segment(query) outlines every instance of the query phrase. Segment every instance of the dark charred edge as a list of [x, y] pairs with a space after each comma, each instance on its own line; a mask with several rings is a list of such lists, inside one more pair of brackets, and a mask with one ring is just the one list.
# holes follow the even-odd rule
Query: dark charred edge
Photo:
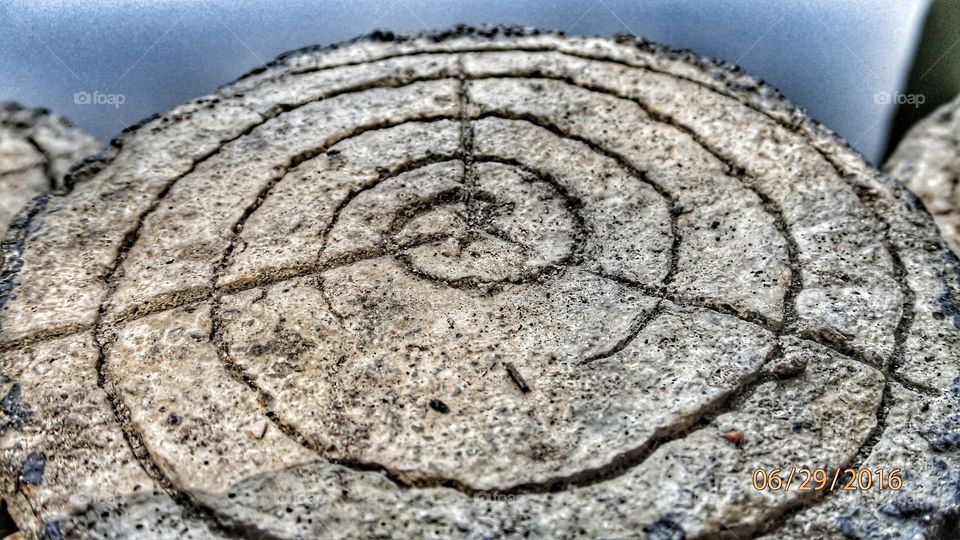
[[609, 349], [584, 358], [580, 362], [581, 366], [608, 358], [621, 352], [628, 347], [651, 321], [659, 316], [663, 311], [663, 300], [661, 297], [650, 311], [642, 315], [635, 320], [629, 333], [623, 338], [616, 343]]
[[[674, 77], [707, 87], [713, 91], [731, 98], [768, 117], [776, 123], [810, 141], [811, 145], [835, 170], [842, 179], [848, 178], [834, 159], [822, 149], [818, 137], [824, 138], [836, 147], [832, 154], [846, 153], [874, 173], [872, 180], [891, 189], [902, 199], [909, 193], [899, 181], [869, 168], [869, 161], [846, 141], [821, 123], [811, 118], [805, 110], [791, 103], [777, 90], [763, 81], [748, 74], [735, 64], [697, 54], [687, 49], [675, 49], [634, 36], [621, 34], [615, 37], [616, 43], [632, 45], [642, 51], [699, 67], [721, 86], [715, 87], [693, 79], [651, 66], [637, 65], [605, 58], [567, 53], [560, 53], [600, 61], [609, 61]], [[380, 32], [352, 40], [351, 44], [366, 40], [373, 41], [403, 41], [421, 38], [436, 42], [451, 38], [472, 36], [485, 38], [542, 35], [564, 36], [564, 33], [509, 27], [493, 27], [478, 29], [467, 26], [459, 26], [450, 31], [421, 33], [403, 36]], [[281, 66], [286, 59], [301, 54], [314, 53], [337, 47], [318, 47], [314, 46], [288, 52], [276, 60], [275, 66]], [[941, 251], [949, 251], [947, 245], [936, 233], [933, 238]], [[926, 224], [927, 231], [934, 230], [931, 217]], [[549, 46], [534, 50], [545, 51], [555, 50]], [[465, 53], [472, 52], [465, 49], [457, 52]], [[369, 59], [364, 62], [376, 61], [380, 59]], [[926, 212], [921, 203], [919, 209]]]
[[[134, 243], [139, 233], [139, 229], [142, 225], [143, 219], [153, 211], [159, 203], [160, 199], [164, 198], [169, 190], [178, 180], [191, 173], [198, 165], [217, 153], [227, 144], [231, 142], [247, 135], [262, 124], [284, 112], [304, 106], [314, 101], [332, 97], [353, 91], [360, 91], [367, 88], [389, 86], [385, 85], [382, 86], [374, 82], [358, 85], [357, 88], [345, 88], [328, 96], [324, 96], [318, 99], [310, 100], [295, 106], [280, 106], [270, 113], [264, 116], [264, 120], [258, 123], [252, 125], [239, 135], [231, 139], [223, 141], [215, 148], [208, 153], [197, 160], [183, 173], [175, 177], [165, 185], [154, 204], [148, 208], [145, 213], [141, 215], [136, 226], [136, 231], [133, 241]], [[126, 133], [135, 131], [144, 124], [154, 119], [150, 118], [132, 126], [123, 132]], [[675, 225], [677, 217], [673, 211], [676, 205], [671, 205], [672, 226]], [[128, 250], [132, 242], [128, 246], [126, 240], [121, 247], [121, 252]], [[639, 66], [631, 66], [625, 63], [619, 62], [620, 64], [641, 69], [650, 69], [649, 67]], [[606, 59], [584, 56], [586, 58], [598, 61], [611, 61]], [[122, 142], [118, 141], [113, 145], [118, 148], [122, 147]], [[679, 236], [675, 235], [674, 240], [675, 242], [679, 240]], [[197, 103], [203, 102], [202, 97]], [[676, 266], [672, 263], [671, 268]], [[104, 166], [109, 163], [105, 161]], [[391, 78], [387, 77], [385, 79], [389, 80]], [[112, 271], [107, 275], [112, 275]], [[665, 277], [670, 277], [670, 273]]]
[[[493, 118], [525, 122], [546, 130], [561, 138], [582, 144], [595, 153], [613, 161], [630, 176], [638, 181], [651, 187], [663, 200], [670, 218], [671, 239], [668, 262], [668, 269], [661, 281], [662, 286], [671, 283], [678, 266], [677, 256], [681, 237], [678, 229], [679, 205], [675, 195], [663, 185], [649, 178], [646, 171], [638, 169], [622, 156], [593, 141], [565, 131], [549, 119], [530, 114], [501, 109], [501, 110], [483, 112], [475, 117], [474, 120]], [[577, 197], [573, 196], [564, 186], [548, 175], [534, 171], [534, 173], [551, 185], [567, 200], [577, 201], [577, 206], [569, 209], [580, 221], [579, 225], [586, 229], [581, 212], [582, 204]], [[529, 169], [522, 162], [493, 156], [483, 156], [485, 161], [495, 161], [525, 169]], [[505, 78], [529, 78], [525, 76], [503, 77], [499, 76], [479, 77], [473, 80]], [[548, 77], [563, 82], [567, 82], [564, 78]]]
[[[20, 113], [29, 115], [32, 122], [36, 122], [43, 118], [49, 118], [67, 128], [76, 128], [75, 124], [67, 118], [61, 115], [55, 113], [44, 107], [34, 108], [25, 106], [13, 101], [2, 101], [0, 104], [0, 112], [7, 112], [15, 114]], [[31, 126], [23, 126], [17, 123], [13, 123], [5, 116], [0, 116], [0, 125], [17, 128], [33, 127]]]
[[[805, 110], [791, 103], [776, 89], [760, 79], [748, 74], [738, 66], [724, 60], [701, 55], [689, 49], [677, 48], [661, 44], [633, 35], [619, 33], [612, 36], [617, 44], [634, 46], [639, 51], [694, 65], [723, 85], [728, 91], [757, 98], [798, 126], [808, 115]], [[364, 43], [402, 43], [420, 40], [437, 43], [454, 39], [471, 37], [491, 42], [501, 39], [538, 36], [563, 37], [567, 35], [564, 31], [509, 25], [485, 25], [477, 27], [460, 24], [451, 29], [427, 31], [412, 33], [395, 33], [390, 31], [378, 30], [339, 43], [324, 45], [312, 45], [284, 52], [265, 65], [252, 70], [220, 88], [221, 90], [271, 69], [288, 67], [288, 61], [298, 56], [310, 54], [321, 54], [352, 45]], [[338, 65], [302, 71], [280, 73], [281, 76], [320, 71]], [[462, 49], [454, 52], [481, 52], [491, 50], [486, 48], [481, 50]], [[357, 63], [375, 62], [386, 58], [369, 58]], [[541, 51], [555, 50], [548, 46], [530, 49]], [[693, 82], [697, 81], [662, 71], [661, 72]], [[418, 53], [402, 53], [398, 56], [414, 55]], [[524, 50], [524, 48], [514, 48], [511, 50]], [[656, 70], [652, 65], [648, 68]], [[592, 36], [603, 38], [607, 36]]]
[[[699, 54], [689, 49], [674, 48], [628, 34], [615, 34], [613, 41], [621, 45], [630, 45], [640, 51], [697, 67], [720, 85], [716, 88], [698, 80], [649, 65], [636, 65], [597, 56], [565, 52], [560, 53], [592, 60], [609, 61], [670, 76], [707, 87], [716, 92], [734, 99], [771, 118], [779, 124], [795, 131], [810, 129], [813, 135], [827, 137], [864, 163], [868, 163], [862, 155], [828, 128], [811, 118], [805, 110], [790, 102], [774, 87], [749, 74], [733, 63]], [[525, 27], [498, 25], [478, 27], [459, 25], [449, 30], [402, 34], [379, 30], [337, 44], [308, 46], [283, 53], [274, 60], [261, 68], [257, 68], [221, 88], [223, 89], [269, 69], [288, 67], [288, 60], [299, 55], [320, 54], [346, 46], [366, 42], [408, 42], [420, 39], [435, 43], [457, 38], [472, 37], [493, 42], [498, 38], [543, 36], [564, 37], [566, 32]], [[308, 73], [360, 63], [368, 63], [397, 57], [421, 54], [442, 54], [442, 51], [400, 53], [319, 68], [285, 72], [266, 81], [273, 81], [284, 76]], [[538, 47], [511, 47], [512, 51], [543, 52], [558, 51], [550, 45]], [[465, 47], [453, 52], [458, 53], [483, 52], [498, 52], [498, 49]]]
[[[806, 137], [819, 152], [839, 171], [836, 162], [821, 149], [815, 137], [822, 136], [840, 148], [832, 154], [840, 154], [844, 151], [862, 163], [867, 163], [863, 156], [835, 133], [808, 117], [804, 111], [786, 101], [777, 91], [758, 80], [744, 74], [738, 67], [725, 62], [707, 59], [686, 51], [669, 49], [631, 36], [622, 36], [617, 41], [621, 43], [632, 43], [639, 49], [662, 54], [700, 66], [709, 73], [731, 93], [715, 91], [733, 98], [774, 119], [779, 125], [790, 128]], [[873, 179], [898, 193], [901, 198], [905, 197], [902, 186], [895, 180], [878, 173]], [[947, 250], [946, 245], [935, 233], [930, 237], [940, 250]], [[375, 36], [367, 36], [368, 39], [393, 40], [392, 34], [381, 33]], [[469, 29], [459, 27], [452, 32], [462, 34]], [[300, 52], [308, 52], [305, 48], [294, 53], [286, 54], [284, 58]], [[759, 105], [750, 101], [753, 97], [762, 101]], [[782, 113], [788, 118], [787, 122], [777, 116]], [[436, 41], [444, 34], [434, 34]], [[928, 223], [927, 231], [929, 235], [930, 228]]]
[[[738, 66], [730, 62], [701, 55], [690, 50], [673, 48], [630, 35], [617, 34], [614, 41], [622, 45], [631, 45], [643, 52], [664, 56], [672, 60], [694, 65], [709, 75], [720, 86], [712, 86], [703, 82], [648, 65], [632, 65], [626, 62], [618, 62], [624, 65], [663, 74], [704, 86], [717, 93], [733, 99], [770, 118], [778, 124], [800, 135], [810, 141], [812, 146], [839, 171], [840, 167], [820, 146], [817, 136], [825, 139], [837, 147], [833, 154], [846, 153], [862, 164], [869, 165], [868, 160], [841, 137], [821, 123], [811, 118], [805, 110], [790, 102], [776, 89], [760, 79], [748, 74]], [[257, 68], [220, 88], [223, 89], [270, 68], [285, 66], [288, 59], [298, 55], [334, 50], [349, 45], [364, 42], [395, 42], [425, 39], [436, 43], [453, 38], [473, 36], [486, 39], [545, 35], [563, 37], [564, 32], [514, 26], [487, 26], [479, 28], [462, 25], [449, 30], [400, 35], [379, 30], [338, 44], [309, 46], [285, 52], [261, 68]], [[902, 198], [906, 191], [900, 182], [884, 174], [873, 171], [876, 182], [898, 192]], [[356, 63], [366, 63], [418, 53], [401, 54], [362, 60]], [[124, 130], [124, 134], [135, 131], [153, 118], [149, 118]], [[490, 48], [471, 50], [465, 47], [457, 53], [491, 52]], [[938, 234], [933, 234], [941, 250], [949, 250]], [[579, 55], [587, 59], [602, 61], [615, 61], [607, 58]], [[556, 49], [546, 46], [530, 50], [546, 52]], [[344, 63], [321, 68], [330, 69], [352, 64]], [[926, 224], [929, 231], [932, 224], [931, 220]], [[202, 98], [190, 103], [202, 103]], [[524, 48], [514, 48], [510, 50], [524, 50]]]
[[85, 157], [71, 165], [63, 179], [63, 186], [56, 194], [66, 194], [70, 192], [76, 184], [83, 182], [95, 176], [107, 167], [116, 155], [119, 150], [113, 146], [109, 146], [95, 154]]
[[[221, 86], [216, 90], [219, 92], [256, 75], [278, 68], [286, 67], [290, 59], [306, 54], [312, 54], [332, 52], [353, 45], [365, 43], [396, 43], [413, 42], [423, 38], [437, 44], [455, 38], [472, 36], [485, 39], [549, 35], [562, 36], [564, 32], [540, 30], [535, 28], [512, 25], [496, 25], [477, 27], [462, 24], [448, 30], [419, 32], [415, 33], [397, 33], [387, 30], [375, 29], [368, 33], [343, 41], [325, 45], [315, 44], [282, 52], [273, 60], [252, 69], [235, 79]], [[330, 67], [341, 67], [378, 61], [384, 58], [374, 58], [339, 64]], [[414, 56], [424, 52], [411, 52], [389, 56], [393, 58], [399, 56]], [[329, 68], [320, 68], [309, 72], [317, 71]]]
[[[6, 112], [15, 114], [20, 113], [29, 115], [31, 121], [35, 122], [42, 117], [52, 114], [49, 109], [43, 108], [31, 108], [12, 101], [2, 101], [0, 104], [0, 112]], [[0, 116], [0, 125], [9, 127], [22, 129], [28, 127], [20, 124], [11, 122], [6, 116]]]
[[[16, 214], [4, 236], [0, 249], [3, 259], [0, 263], [0, 313], [13, 294], [16, 277], [23, 265], [22, 255], [29, 236], [34, 229], [34, 221], [45, 209], [49, 199], [49, 194], [42, 194], [34, 199]], [[0, 329], [2, 329], [2, 317], [0, 317]]]

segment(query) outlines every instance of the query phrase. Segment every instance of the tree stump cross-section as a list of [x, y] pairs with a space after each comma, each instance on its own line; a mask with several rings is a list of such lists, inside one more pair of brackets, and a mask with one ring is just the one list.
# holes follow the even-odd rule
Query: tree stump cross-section
[[[27, 532], [57, 537], [462, 537], [503, 535], [680, 538], [944, 533], [955, 527], [960, 378], [959, 265], [912, 196], [763, 84], [731, 67], [633, 40], [586, 39], [508, 30], [460, 30], [405, 38], [380, 34], [335, 48], [298, 50], [220, 90], [126, 131], [86, 181], [51, 199], [21, 227], [34, 232], [11, 258], [0, 314], [0, 366], [4, 375], [2, 476], [12, 514]], [[755, 489], [755, 470], [819, 468], [904, 470], [902, 490], [820, 491]]]

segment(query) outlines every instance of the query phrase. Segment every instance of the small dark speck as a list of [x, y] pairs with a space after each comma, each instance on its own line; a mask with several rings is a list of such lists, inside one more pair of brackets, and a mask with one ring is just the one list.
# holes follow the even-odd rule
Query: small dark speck
[[22, 483], [38, 485], [42, 483], [47, 457], [43, 452], [32, 452], [27, 457], [20, 470], [19, 479]]
[[646, 533], [647, 538], [653, 540], [686, 540], [686, 532], [683, 527], [671, 519], [666, 517], [662, 517], [642, 530]]
[[450, 409], [442, 400], [434, 399], [429, 402], [429, 406], [434, 410], [440, 413], [445, 414], [450, 413]]
[[179, 424], [181, 420], [179, 416], [178, 417], [175, 413], [171, 413], [168, 417], [167, 419], [167, 423], [173, 426], [175, 426]]
[[514, 364], [508, 362], [505, 365], [509, 375], [513, 381], [518, 387], [522, 393], [528, 393], [530, 390], [530, 388], [526, 381]]
[[50, 540], [63, 540], [63, 535], [59, 527], [59, 523], [55, 521], [52, 521], [44, 523], [44, 533], [43, 538]]
[[15, 429], [22, 429], [29, 420], [31, 416], [31, 408], [22, 398], [22, 389], [19, 383], [13, 384], [8, 393], [0, 402], [0, 409], [7, 418], [0, 420], [0, 429], [9, 426]]

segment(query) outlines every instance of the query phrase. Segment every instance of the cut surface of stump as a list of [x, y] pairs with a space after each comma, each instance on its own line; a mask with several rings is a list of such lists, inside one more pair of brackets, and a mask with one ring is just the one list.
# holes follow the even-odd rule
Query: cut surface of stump
[[33, 198], [47, 191], [65, 188], [64, 178], [73, 163], [98, 151], [100, 145], [96, 140], [60, 117], [41, 109], [28, 109], [12, 103], [0, 103], [0, 240], [4, 236], [15, 215]]
[[921, 198], [953, 250], [960, 253], [960, 169], [960, 95], [952, 101], [942, 106], [911, 128], [884, 166], [884, 170], [902, 181]]
[[[958, 264], [915, 199], [769, 88], [733, 68], [631, 39], [585, 39], [512, 30], [460, 31], [403, 38], [380, 34], [341, 47], [295, 51], [204, 98], [128, 130], [90, 177], [34, 213], [3, 290], [0, 333], [3, 392], [2, 480], [14, 517], [27, 532], [61, 536], [333, 538], [382, 537], [681, 537], [939, 534], [956, 524], [960, 372]], [[824, 493], [754, 489], [756, 469], [902, 468], [903, 489]]]

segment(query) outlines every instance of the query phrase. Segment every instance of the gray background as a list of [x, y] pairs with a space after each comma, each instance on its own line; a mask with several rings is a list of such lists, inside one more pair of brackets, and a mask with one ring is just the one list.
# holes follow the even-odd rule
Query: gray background
[[[769, 82], [843, 136], [875, 163], [882, 155], [895, 104], [884, 102], [882, 95], [902, 91], [927, 4], [927, 0], [798, 0], [794, 1], [744, 0], [644, 0], [525, 1], [401, 0], [394, 1], [214, 0], [204, 2], [183, 0], [0, 0], [0, 100], [15, 100], [29, 106], [44, 106], [69, 118], [104, 141], [138, 120], [209, 92], [284, 51], [316, 43], [333, 43], [378, 29], [405, 32], [447, 28], [459, 23], [500, 23], [556, 29], [582, 35], [610, 35], [621, 31], [736, 63]], [[77, 104], [73, 98], [78, 91], [112, 97], [113, 104]]]

